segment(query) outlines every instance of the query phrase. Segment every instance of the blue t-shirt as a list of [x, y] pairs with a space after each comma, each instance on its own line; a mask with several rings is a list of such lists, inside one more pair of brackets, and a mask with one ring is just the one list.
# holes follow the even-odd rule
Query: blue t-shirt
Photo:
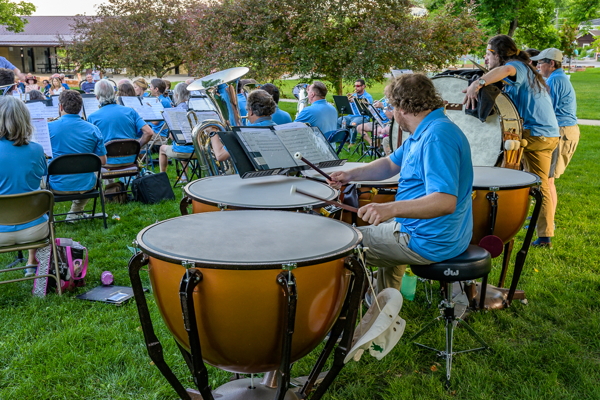
[[562, 68], [554, 70], [546, 81], [550, 89], [550, 95], [559, 127], [573, 126], [577, 124], [577, 119], [576, 115], [577, 107], [575, 91], [569, 79]]
[[296, 117], [295, 122], [300, 122], [309, 123], [311, 126], [315, 126], [319, 128], [323, 134], [333, 131], [337, 129], [337, 120], [338, 114], [336, 109], [324, 99], [313, 102], [309, 107], [305, 107]]
[[271, 116], [264, 116], [266, 117], [261, 117], [259, 118], [253, 123], [248, 122], [246, 126], [271, 126], [278, 125], [272, 120]]
[[95, 83], [86, 81], [81, 84], [81, 91], [82, 89], [85, 93], [89, 93], [94, 90], [95, 86]]
[[293, 122], [289, 113], [280, 109], [277, 107], [275, 112], [272, 116], [273, 121], [278, 125], [289, 123]]
[[[368, 103], [371, 104], [373, 103], [373, 97], [368, 92], [364, 91], [363, 94], [359, 95], [358, 96], [355, 92], [353, 95], [354, 98], [363, 99], [361, 98], [367, 99]], [[350, 116], [355, 117], [360, 117], [361, 115], [357, 107], [354, 102], [350, 103], [352, 110], [353, 114]]]
[[[40, 144], [31, 142], [27, 145], [18, 146], [14, 146], [12, 140], [11, 142], [3, 136], [0, 140], [0, 195], [5, 195], [25, 193], [31, 192], [40, 189], [40, 182], [43, 176], [47, 176], [47, 166], [43, 148]], [[14, 225], [0, 225], [0, 232], [12, 232], [21, 230], [35, 226], [48, 220], [48, 217], [45, 215], [26, 224]]]
[[247, 102], [247, 98], [245, 94], [243, 93], [238, 93], [237, 96], [238, 106], [241, 118], [242, 117], [247, 116], [247, 108], [246, 110]]
[[16, 67], [11, 63], [4, 57], [0, 57], [0, 68], [6, 68], [4, 69], [14, 70]]
[[504, 89], [514, 103], [523, 119], [523, 128], [530, 130], [532, 136], [560, 137], [557, 121], [549, 94], [544, 88], [538, 91], [537, 87], [532, 88], [530, 83], [535, 79], [534, 74], [529, 67], [519, 61], [511, 61], [505, 64], [515, 67], [517, 73], [515, 77], [509, 77], [504, 79], [505, 84]]
[[[53, 155], [53, 157], [57, 157], [68, 154], [92, 153], [101, 156], [106, 155], [106, 151], [103, 138], [99, 128], [92, 124], [81, 119], [79, 115], [67, 114], [59, 118], [59, 119], [48, 124]], [[64, 191], [80, 191], [93, 189], [97, 179], [93, 173], [85, 174], [61, 175], [54, 175], [49, 178], [49, 182], [51, 190]]]
[[435, 218], [427, 219], [395, 218], [401, 225], [401, 231], [410, 234], [409, 248], [425, 258], [435, 262], [450, 259], [465, 251], [471, 240], [473, 227], [472, 210], [472, 200], [473, 170], [470, 145], [460, 128], [446, 117], [442, 108], [433, 111], [424, 118], [415, 131], [403, 144], [400, 148], [390, 155], [390, 160], [401, 167], [396, 201], [417, 199], [433, 193], [444, 193], [456, 196], [457, 200], [455, 211], [451, 214]]
[[[99, 128], [103, 137], [105, 144], [113, 140], [120, 139], [137, 139], [137, 132], [141, 130], [146, 123], [134, 109], [116, 104], [107, 104], [88, 116], [88, 121]], [[132, 162], [131, 158], [125, 157], [123, 158], [114, 158], [107, 160], [107, 164], [116, 164]]]
[[[176, 152], [185, 153], [193, 153], [194, 149], [194, 146], [190, 144], [188, 145], [179, 145], [175, 142], [173, 142], [172, 145], [172, 150]], [[185, 111], [189, 110], [188, 109], [188, 105], [186, 102], [182, 102], [184, 103], [181, 103], [174, 108], [179, 109]]]

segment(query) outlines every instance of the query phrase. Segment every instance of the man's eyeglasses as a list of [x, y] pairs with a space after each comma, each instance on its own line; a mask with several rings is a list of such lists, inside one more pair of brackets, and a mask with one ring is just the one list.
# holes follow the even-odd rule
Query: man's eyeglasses
[[361, 87], [365, 85], [357, 84], [359, 85], [354, 85], [354, 87]]
[[540, 64], [548, 64], [552, 61], [548, 59], [541, 59], [543, 60], [538, 60], [537, 62], [538, 66]]

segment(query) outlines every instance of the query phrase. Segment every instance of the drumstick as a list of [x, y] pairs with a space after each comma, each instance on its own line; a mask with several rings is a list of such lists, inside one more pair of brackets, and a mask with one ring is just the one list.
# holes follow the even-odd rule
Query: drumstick
[[330, 175], [329, 175], [303, 157], [301, 153], [297, 151], [294, 155], [294, 159], [300, 160], [307, 164], [310, 167], [316, 171], [327, 179], [331, 181], [333, 181], [333, 180]]
[[331, 201], [309, 193], [303, 191], [299, 189], [297, 189], [295, 185], [292, 185], [290, 192], [291, 195], [294, 195], [296, 193], [309, 197], [319, 200], [327, 204], [334, 205], [340, 207], [345, 210], [352, 212], [357, 213], [358, 209], [354, 207], [335, 201]]

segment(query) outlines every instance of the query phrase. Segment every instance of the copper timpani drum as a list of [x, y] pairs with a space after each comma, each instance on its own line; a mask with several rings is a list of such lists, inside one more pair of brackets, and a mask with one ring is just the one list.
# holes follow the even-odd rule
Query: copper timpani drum
[[491, 167], [474, 167], [473, 198], [473, 233], [472, 244], [478, 244], [483, 237], [493, 235], [499, 237], [503, 243], [507, 243], [518, 233], [526, 219], [529, 210], [530, 200], [530, 188], [540, 184], [539, 176], [531, 173], [511, 169]]
[[506, 94], [500, 93], [496, 100], [494, 111], [483, 124], [478, 118], [466, 114], [462, 105], [465, 95], [462, 91], [468, 88], [468, 80], [462, 77], [450, 76], [440, 76], [432, 78], [434, 85], [444, 100], [449, 103], [446, 109], [446, 116], [460, 127], [466, 136], [471, 146], [473, 166], [498, 166], [504, 151], [504, 134], [508, 133], [515, 139], [520, 139], [522, 134], [522, 123], [516, 108]]
[[[357, 185], [359, 193], [359, 208], [371, 202], [382, 203], [393, 202], [397, 191], [399, 175], [380, 181], [365, 181], [351, 182]], [[326, 173], [331, 173], [335, 171], [345, 171], [365, 165], [365, 163], [353, 162], [348, 162], [338, 167], [332, 167], [323, 169]], [[302, 172], [308, 178], [321, 181], [325, 181], [325, 177], [313, 170], [306, 170]], [[342, 221], [353, 224], [353, 213], [343, 211], [342, 216]], [[369, 224], [356, 217], [356, 224], [359, 226], [364, 226]], [[341, 191], [343, 200], [344, 187]]]
[[296, 177], [276, 176], [242, 179], [237, 175], [228, 175], [203, 178], [192, 182], [185, 186], [184, 190], [188, 198], [191, 198], [193, 213], [198, 213], [231, 209], [250, 209], [300, 211], [306, 211], [315, 210], [324, 205], [321, 201], [302, 196], [291, 195], [290, 190], [292, 186], [328, 200], [334, 200], [338, 195], [338, 191], [325, 184]]

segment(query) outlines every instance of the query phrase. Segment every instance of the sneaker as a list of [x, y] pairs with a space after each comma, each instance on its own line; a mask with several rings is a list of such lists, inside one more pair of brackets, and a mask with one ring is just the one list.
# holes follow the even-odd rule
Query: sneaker
[[546, 238], [542, 239], [543, 238], [538, 238], [538, 239], [534, 241], [531, 245], [532, 247], [541, 248], [545, 248], [552, 249], [552, 243], [550, 238]]
[[67, 215], [65, 220], [69, 223], [74, 223], [81, 219], [90, 217], [90, 215], [86, 213], [72, 213], [74, 214], [69, 214]]
[[27, 265], [29, 267], [24, 270], [25, 272], [24, 277], [26, 278], [36, 276], [37, 266], [30, 265], [32, 266]]

